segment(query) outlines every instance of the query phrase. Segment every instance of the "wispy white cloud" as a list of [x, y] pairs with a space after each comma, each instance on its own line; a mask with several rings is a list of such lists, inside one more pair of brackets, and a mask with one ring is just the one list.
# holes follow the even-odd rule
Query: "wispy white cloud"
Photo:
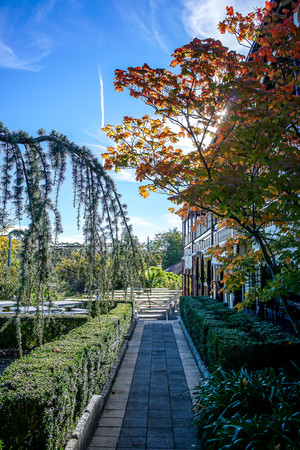
[[152, 222], [148, 221], [141, 217], [131, 216], [129, 217], [130, 221], [130, 224], [134, 227], [144, 227], [153, 229], [154, 225], [155, 226]]
[[35, 72], [40, 71], [43, 66], [42, 61], [53, 51], [53, 42], [47, 31], [38, 24], [49, 12], [54, 7], [57, 0], [48, 0], [46, 1], [41, 1], [31, 7], [25, 6], [24, 2], [15, 2], [14, 7], [9, 7], [0, 2], [0, 67], [8, 69], [31, 71]]
[[181, 232], [181, 228], [182, 224], [180, 217], [173, 213], [166, 213], [163, 217], [163, 223], [164, 223], [168, 226], [166, 227], [172, 228], [177, 227]]
[[137, 13], [137, 11], [130, 3], [123, 0], [116, 0], [115, 2], [115, 6], [121, 16], [127, 24], [133, 26], [139, 30], [143, 38], [149, 40], [151, 39], [151, 34], [148, 28], [143, 21], [139, 16]]
[[151, 22], [152, 28], [154, 35], [155, 38], [162, 50], [168, 54], [169, 56], [170, 52], [168, 47], [165, 43], [163, 39], [162, 33], [160, 31], [159, 26], [159, 22], [157, 18], [157, 14], [159, 14], [159, 12], [157, 13], [158, 6], [156, 2], [154, 0], [150, 0], [149, 2], [151, 14]]
[[228, 2], [228, 0], [209, 0], [204, 2], [203, 0], [183, 0], [183, 6], [182, 19], [187, 32], [191, 38], [197, 37], [201, 39], [205, 39], [211, 37], [215, 39], [220, 39], [222, 43], [230, 48], [243, 52], [243, 48], [240, 47], [234, 36], [225, 34], [226, 35], [221, 35], [217, 29], [218, 23], [225, 18], [226, 12], [226, 6], [233, 6], [234, 9], [244, 14], [251, 11], [256, 7], [263, 6], [265, 2], [262, 0], [243, 0], [243, 2], [236, 0], [232, 0]]
[[125, 169], [127, 170], [122, 170], [119, 172], [110, 172], [110, 174], [115, 181], [129, 182], [132, 183], [138, 183], [136, 180], [134, 175], [135, 171], [130, 169]]
[[107, 137], [105, 133], [101, 131], [97, 132], [91, 132], [87, 130], [83, 129], [81, 129], [82, 133], [83, 133], [99, 142], [99, 144], [83, 143], [80, 145], [85, 145], [88, 147], [92, 147], [97, 149], [106, 150], [108, 146], [112, 146], [112, 141]]
[[138, 238], [140, 242], [147, 242], [147, 239], [153, 240], [156, 234], [162, 232], [166, 232], [170, 229], [176, 228], [181, 232], [181, 219], [177, 216], [170, 213], [166, 213], [161, 216], [156, 218], [156, 222], [153, 223], [144, 219], [140, 217], [130, 217], [130, 222], [133, 226], [133, 232]]
[[44, 21], [55, 6], [55, 5], [57, 2], [57, 0], [48, 0], [50, 1], [41, 2], [38, 4], [35, 15], [33, 21], [37, 23]]
[[135, 217], [131, 216], [129, 218], [131, 226], [132, 224], [133, 234], [138, 237], [139, 242], [147, 242], [148, 238], [152, 240], [156, 234], [154, 233], [158, 233], [158, 228], [156, 224], [141, 217]]
[[63, 234], [58, 237], [58, 242], [63, 243], [78, 243], [82, 244], [84, 241], [84, 237], [82, 234], [66, 235]]
[[[82, 38], [92, 38], [93, 40], [99, 36], [99, 30], [98, 26], [92, 24], [92, 20], [86, 19], [83, 13], [83, 2], [72, 0], [63, 1], [59, 0], [41, 0], [33, 2], [12, 2], [8, 0], [0, 2], [0, 67], [10, 69], [30, 71], [40, 71], [43, 67], [43, 61], [53, 50], [55, 44], [59, 42], [70, 42], [80, 32]], [[4, 4], [11, 3], [11, 7]]]
[[160, 30], [158, 17], [159, 13], [157, 6], [155, 1], [151, 0], [149, 2], [149, 9], [140, 7], [138, 9], [136, 2], [133, 7], [132, 1], [115, 0], [115, 5], [120, 14], [126, 22], [131, 28], [133, 27], [137, 29], [141, 37], [142, 38], [152, 44], [157, 45], [165, 52], [169, 55], [170, 51], [164, 41], [162, 33]]
[[86, 130], [85, 129], [81, 129], [81, 131], [91, 137], [92, 137], [101, 142], [103, 142], [103, 140], [99, 134], [96, 134]]
[[27, 48], [19, 51], [22, 52], [22, 56], [19, 56], [18, 52], [0, 40], [0, 67], [4, 68], [37, 72], [43, 67], [40, 63], [45, 57], [51, 53], [52, 49], [52, 45], [50, 41], [46, 38], [42, 38], [38, 39]]
[[107, 149], [107, 147], [102, 145], [87, 143], [84, 143], [80, 145], [83, 145], [89, 148], [93, 148], [97, 150], [103, 151], [103, 150]]

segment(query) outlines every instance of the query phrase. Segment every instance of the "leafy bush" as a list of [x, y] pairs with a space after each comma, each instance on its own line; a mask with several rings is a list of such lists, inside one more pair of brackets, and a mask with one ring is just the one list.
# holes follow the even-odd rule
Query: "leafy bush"
[[280, 327], [269, 324], [252, 316], [240, 313], [209, 297], [181, 297], [180, 304], [180, 314], [198, 351], [207, 365], [222, 365], [224, 369], [238, 369], [245, 365], [250, 369], [258, 369], [266, 367], [287, 367], [291, 360], [299, 365], [300, 349], [300, 340], [284, 332]]
[[87, 277], [88, 268], [88, 264], [87, 260], [85, 256], [78, 252], [74, 251], [70, 257], [64, 258], [61, 259], [56, 267], [56, 275], [61, 285], [64, 289], [67, 294], [81, 293], [85, 292], [88, 276]]
[[2, 265], [0, 265], [0, 299], [3, 300], [9, 300], [13, 297], [12, 296], [17, 294], [18, 293], [19, 285], [19, 271], [18, 269], [14, 267], [10, 269], [9, 268]]
[[6, 448], [29, 449], [62, 449], [72, 427], [93, 394], [99, 394], [107, 381], [116, 357], [123, 342], [123, 337], [130, 325], [132, 318], [132, 309], [130, 304], [120, 304], [105, 317], [96, 318], [75, 329], [60, 339], [37, 348], [24, 357], [10, 365], [0, 378], [0, 434]]
[[145, 272], [145, 281], [146, 287], [156, 288], [160, 288], [177, 289], [181, 286], [182, 281], [181, 277], [171, 272], [165, 272], [162, 268], [154, 266], [150, 266]]
[[197, 396], [194, 408], [195, 416], [195, 423], [201, 443], [201, 448], [208, 449], [272, 450], [277, 449], [283, 450], [288, 449], [294, 450], [300, 447], [300, 383], [287, 378], [282, 371], [277, 374], [273, 368], [249, 373], [245, 368], [237, 372], [233, 371], [227, 372], [219, 368], [209, 377], [203, 380], [197, 389]]

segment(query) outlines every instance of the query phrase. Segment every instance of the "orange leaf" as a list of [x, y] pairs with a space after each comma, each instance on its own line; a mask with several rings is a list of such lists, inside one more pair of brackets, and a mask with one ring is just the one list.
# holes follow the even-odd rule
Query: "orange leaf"
[[266, 2], [266, 4], [265, 9], [271, 11], [275, 6], [276, 8], [277, 4], [276, 2]]
[[147, 187], [145, 186], [141, 186], [139, 187], [139, 191], [140, 195], [144, 198], [147, 198], [149, 196], [149, 192], [147, 191]]

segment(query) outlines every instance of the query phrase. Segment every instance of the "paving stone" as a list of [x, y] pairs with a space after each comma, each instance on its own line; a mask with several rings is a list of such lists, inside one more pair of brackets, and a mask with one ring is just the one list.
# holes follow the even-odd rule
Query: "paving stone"
[[104, 410], [101, 416], [103, 418], [123, 418], [125, 413], [125, 408], [123, 409], [104, 409]]
[[130, 390], [129, 397], [139, 396], [143, 397], [147, 397], [149, 394], [150, 388], [150, 384], [147, 384], [143, 385], [132, 385]]
[[110, 399], [110, 397], [106, 404], [105, 409], [109, 410], [112, 409], [126, 409], [127, 401], [120, 402], [119, 403], [118, 398]]
[[[161, 428], [165, 428], [165, 427], [169, 428], [172, 427], [172, 422], [171, 418], [160, 418], [159, 421], [159, 427]], [[150, 418], [149, 416], [148, 421], [148, 427], [157, 427], [158, 421], [158, 419], [156, 418]]]
[[185, 409], [189, 410], [192, 408], [192, 404], [190, 399], [186, 399], [185, 397], [180, 397], [176, 398], [171, 398], [171, 409]]
[[[164, 396], [168, 396], [169, 395], [168, 384], [168, 379], [166, 378], [155, 378], [151, 379], [151, 382], [149, 387], [153, 389], [154, 388], [156, 387], [161, 388], [165, 388], [166, 390], [166, 394], [165, 392]], [[163, 395], [160, 393], [156, 395]], [[154, 395], [155, 395], [153, 392], [151, 393]]]
[[200, 444], [196, 438], [175, 438], [175, 444], [174, 448], [176, 449], [180, 448], [184, 448], [185, 450], [190, 449], [200, 449]]
[[91, 441], [89, 445], [91, 446], [89, 447], [95, 447], [99, 448], [108, 447], [111, 449], [115, 448], [117, 444], [118, 440], [118, 436], [107, 437], [95, 436], [94, 436]]
[[184, 437], [191, 438], [197, 438], [197, 432], [195, 428], [191, 426], [189, 427], [174, 427], [173, 429], [174, 437], [177, 438], [186, 438]]
[[164, 449], [174, 449], [174, 442], [173, 438], [163, 438], [158, 437], [154, 438], [147, 438], [147, 444], [146, 448], [149, 449], [153, 449], [157, 450]]
[[124, 422], [125, 420], [126, 419], [130, 419], [139, 420], [143, 419], [147, 420], [148, 414], [148, 408], [146, 407], [142, 408], [142, 409], [140, 408], [135, 410], [133, 409], [127, 410], [126, 408], [126, 412], [124, 418]]
[[126, 394], [120, 394], [116, 395], [113, 389], [112, 390], [110, 397], [112, 400], [115, 396], [117, 402], [127, 402], [128, 396], [128, 394], [124, 395]]
[[99, 437], [109, 437], [116, 436], [118, 437], [120, 433], [120, 428], [118, 427], [98, 427], [95, 429], [94, 436]]
[[152, 408], [160, 409], [167, 405], [170, 405], [170, 399], [169, 395], [151, 395], [149, 399], [149, 406]]
[[144, 409], [146, 404], [146, 408], [148, 402], [146, 402], [141, 399], [142, 400], [134, 401], [128, 401], [127, 406], [127, 410]]
[[132, 427], [137, 428], [146, 427], [147, 425], [147, 418], [132, 418], [124, 416], [123, 425], [125, 427]]
[[131, 384], [131, 380], [129, 381], [119, 380], [115, 380], [114, 387], [115, 388], [123, 388], [130, 389]]
[[[121, 448], [123, 450], [133, 450], [133, 448], [138, 448], [136, 449], [142, 450], [146, 449], [146, 447], [141, 445], [140, 445], [136, 447], [117, 447], [117, 449]], [[111, 450], [113, 449], [108, 449]]]
[[121, 436], [118, 441], [118, 445], [117, 443], [118, 448], [136, 448], [134, 447], [140, 448], [140, 446], [145, 446], [146, 444], [146, 437], [136, 436]]
[[157, 375], [166, 376], [166, 364], [160, 364], [158, 367], [158, 365], [152, 368], [151, 374], [152, 378], [155, 374], [156, 377]]
[[171, 427], [170, 428], [154, 427], [149, 427], [148, 430], [147, 436], [147, 440], [150, 439], [159, 437], [160, 438], [169, 438], [173, 440], [173, 431]]
[[169, 376], [176, 377], [178, 377], [182, 379], [183, 377], [182, 378], [183, 373], [183, 369], [182, 368], [178, 368], [178, 365], [176, 365], [173, 363], [171, 364], [167, 363], [168, 372]]
[[183, 393], [189, 390], [188, 389], [185, 383], [181, 385], [182, 384], [172, 385], [172, 383], [169, 387], [171, 397], [173, 395], [178, 395], [179, 393]]
[[167, 419], [171, 418], [171, 412], [170, 408], [164, 408], [163, 410], [151, 409], [149, 409], [148, 416], [149, 419], [157, 419], [158, 426], [159, 426], [160, 420], [165, 418]]
[[176, 428], [187, 428], [192, 427], [193, 420], [192, 420], [189, 418], [172, 418], [173, 427]]
[[130, 388], [130, 386], [128, 387], [114, 387], [113, 390], [115, 395], [124, 395], [124, 394], [128, 395], [128, 392]]
[[150, 378], [150, 365], [149, 368], [146, 369], [148, 370], [135, 372], [134, 373], [132, 380], [132, 384], [133, 383], [139, 382], [141, 379], [145, 379]]
[[[96, 446], [97, 447], [89, 445], [87, 448], [87, 450], [95, 450], [95, 448], [99, 448], [100, 447]], [[101, 447], [101, 450], [112, 450], [112, 448], [110, 447]], [[124, 450], [123, 448], [122, 450]]]
[[152, 385], [151, 383], [150, 388], [150, 395], [167, 395], [169, 394], [169, 390], [168, 386], [164, 387], [157, 387], [156, 385]]
[[148, 399], [149, 395], [148, 393], [130, 393], [129, 398], [128, 396], [128, 401], [131, 402], [139, 402], [148, 403]]
[[101, 417], [99, 422], [99, 426], [101, 421], [101, 426], [106, 427], [120, 427], [122, 426], [123, 418], [111, 418]]
[[172, 418], [174, 419], [185, 418], [189, 419], [188, 418], [192, 419], [194, 416], [192, 412], [188, 409], [180, 410], [182, 409], [178, 408], [176, 409], [172, 409]]
[[120, 434], [120, 436], [137, 436], [146, 437], [147, 432], [147, 428], [146, 427], [140, 428], [130, 427], [122, 427]]

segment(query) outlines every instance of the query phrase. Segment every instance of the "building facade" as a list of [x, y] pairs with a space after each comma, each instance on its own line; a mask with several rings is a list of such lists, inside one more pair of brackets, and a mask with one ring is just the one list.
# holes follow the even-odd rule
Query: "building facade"
[[[232, 308], [236, 303], [245, 299], [245, 295], [249, 290], [255, 280], [249, 278], [249, 282], [244, 285], [241, 290], [233, 293], [226, 293], [220, 292], [224, 275], [218, 262], [208, 251], [209, 248], [217, 244], [222, 245], [229, 237], [233, 237], [237, 234], [234, 229], [226, 227], [218, 227], [218, 223], [212, 214], [207, 214], [198, 224], [199, 216], [196, 212], [191, 211], [188, 216], [182, 223], [183, 249], [183, 291], [184, 295], [198, 296], [201, 295], [209, 295], [226, 303]], [[237, 247], [236, 252], [242, 254], [249, 250], [245, 244]]]

